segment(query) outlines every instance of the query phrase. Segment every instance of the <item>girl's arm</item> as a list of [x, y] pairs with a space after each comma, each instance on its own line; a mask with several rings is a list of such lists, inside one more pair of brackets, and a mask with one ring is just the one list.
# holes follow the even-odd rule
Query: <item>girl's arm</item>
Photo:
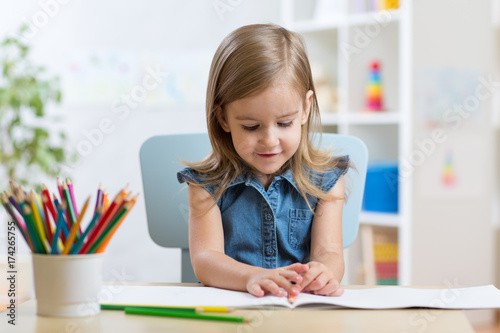
[[256, 296], [263, 296], [267, 291], [277, 296], [285, 296], [285, 292], [281, 288], [292, 294], [296, 294], [300, 291], [289, 281], [302, 282], [301, 274], [305, 273], [308, 269], [308, 265], [297, 264], [275, 269], [266, 269], [241, 263], [224, 254], [224, 240], [221, 213], [210, 194], [203, 188], [199, 186], [189, 186], [188, 190], [189, 210], [189, 242], [191, 261], [198, 280], [204, 285], [234, 290], [247, 291]]
[[[344, 266], [342, 234], [342, 212], [344, 199], [331, 201], [321, 200], [318, 202], [312, 224], [311, 237], [311, 259], [308, 272], [304, 274], [302, 283], [300, 284], [304, 291], [322, 295], [339, 296], [343, 293], [343, 289], [340, 285], [344, 272]], [[345, 186], [344, 177], [340, 177], [334, 187], [330, 190], [330, 194], [340, 197], [344, 197]]]

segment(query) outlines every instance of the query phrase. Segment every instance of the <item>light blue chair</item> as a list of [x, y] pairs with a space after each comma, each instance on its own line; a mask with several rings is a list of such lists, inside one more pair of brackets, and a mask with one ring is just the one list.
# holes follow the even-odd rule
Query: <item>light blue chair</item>
[[[182, 282], [197, 282], [190, 260], [188, 245], [188, 206], [186, 185], [178, 183], [176, 174], [184, 167], [181, 160], [193, 162], [200, 160], [212, 150], [207, 133], [204, 134], [187, 134], [155, 136], [144, 142], [140, 150], [140, 160], [149, 233], [154, 242], [163, 247], [176, 248], [182, 248]], [[328, 133], [323, 133], [321, 140], [321, 147], [332, 147], [334, 155], [343, 155], [348, 154], [356, 169], [349, 170], [345, 177], [346, 185], [349, 195], [343, 209], [343, 246], [348, 247], [357, 237], [367, 167], [368, 153], [365, 144], [359, 139], [355, 137]]]

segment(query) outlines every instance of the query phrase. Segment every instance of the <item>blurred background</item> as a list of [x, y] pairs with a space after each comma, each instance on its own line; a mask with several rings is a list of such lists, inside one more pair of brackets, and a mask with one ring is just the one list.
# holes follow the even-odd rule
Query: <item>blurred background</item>
[[[0, 131], [0, 190], [8, 189], [8, 178], [24, 181], [29, 189], [45, 183], [51, 192], [56, 192], [56, 177], [71, 178], [79, 205], [91, 193], [94, 197], [100, 182], [112, 196], [127, 184], [132, 192], [143, 192], [138, 153], [142, 143], [152, 135], [206, 132], [204, 103], [210, 61], [222, 38], [238, 27], [254, 23], [277, 23], [301, 34], [307, 45], [325, 131], [358, 136], [366, 142], [371, 156], [358, 240], [347, 251], [344, 284], [382, 284], [460, 286], [498, 284], [499, 162], [498, 152], [500, 123], [498, 55], [500, 5], [498, 0], [419, 0], [248, 1], [242, 0], [141, 1], [47, 0], [17, 2], [0, 0]], [[106, 249], [104, 281], [180, 282], [180, 250], [158, 247], [148, 234], [144, 200], [142, 196]], [[19, 237], [17, 257], [30, 270], [29, 248]], [[494, 312], [474, 313], [476, 323], [494, 322]], [[27, 272], [19, 281], [30, 294], [31, 279]], [[6, 228], [0, 228], [0, 244], [6, 244]], [[1, 245], [0, 258], [6, 258], [6, 246]], [[0, 211], [1, 220], [8, 220], [4, 211]]]

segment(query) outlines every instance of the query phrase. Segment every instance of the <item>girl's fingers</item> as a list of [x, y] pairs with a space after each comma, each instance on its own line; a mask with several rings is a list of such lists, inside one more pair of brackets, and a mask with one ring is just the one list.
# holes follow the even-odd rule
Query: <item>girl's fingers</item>
[[291, 279], [280, 275], [281, 276], [276, 276], [271, 279], [279, 286], [279, 287], [284, 289], [287, 293], [291, 294], [296, 295], [300, 292], [300, 290], [296, 285], [291, 283]]
[[324, 273], [326, 272], [321, 272], [307, 285], [306, 290], [314, 292], [318, 291], [326, 286], [329, 281], [328, 275]]
[[263, 289], [258, 284], [254, 284], [248, 289], [249, 293], [257, 297], [261, 297], [265, 295], [265, 293]]
[[283, 297], [286, 296], [286, 292], [278, 285], [273, 281], [269, 279], [264, 279], [260, 284], [261, 288], [269, 292], [274, 295], [279, 297]]
[[307, 264], [295, 263], [284, 268], [288, 270], [294, 271], [299, 274], [303, 274], [307, 272], [309, 270], [309, 266]]
[[[316, 294], [323, 295], [334, 296], [333, 294], [340, 288], [341, 288], [337, 280], [333, 279], [330, 279], [323, 288], [319, 289], [314, 292]], [[339, 295], [334, 295], [337, 296], [341, 296]]]
[[309, 268], [309, 269], [302, 277], [302, 282], [300, 282], [300, 286], [306, 291], [310, 291], [311, 290], [310, 285], [321, 273], [321, 269], [317, 266], [313, 266]]
[[341, 296], [344, 292], [344, 288], [341, 286], [339, 286], [336, 290], [329, 294], [329, 296], [337, 296], [335, 297]]
[[294, 271], [288, 270], [281, 270], [279, 274], [290, 282], [290, 281], [294, 281], [296, 283], [300, 283], [302, 280], [303, 279], [301, 275]]

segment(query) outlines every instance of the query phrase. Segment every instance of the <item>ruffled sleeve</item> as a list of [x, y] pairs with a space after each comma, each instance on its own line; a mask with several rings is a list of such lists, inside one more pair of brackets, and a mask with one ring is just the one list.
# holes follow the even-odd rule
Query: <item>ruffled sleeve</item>
[[[191, 168], [187, 167], [177, 173], [177, 178], [179, 183], [188, 183], [194, 182], [198, 184], [203, 184], [204, 182], [204, 175], [196, 171]], [[203, 185], [204, 189], [205, 188], [212, 196], [216, 188], [212, 185]]]
[[335, 185], [340, 177], [344, 175], [348, 171], [349, 167], [349, 155], [346, 155], [339, 157], [339, 166], [332, 169], [332, 170], [321, 175], [318, 180], [319, 182], [318, 186], [324, 191], [327, 192], [331, 190]]

